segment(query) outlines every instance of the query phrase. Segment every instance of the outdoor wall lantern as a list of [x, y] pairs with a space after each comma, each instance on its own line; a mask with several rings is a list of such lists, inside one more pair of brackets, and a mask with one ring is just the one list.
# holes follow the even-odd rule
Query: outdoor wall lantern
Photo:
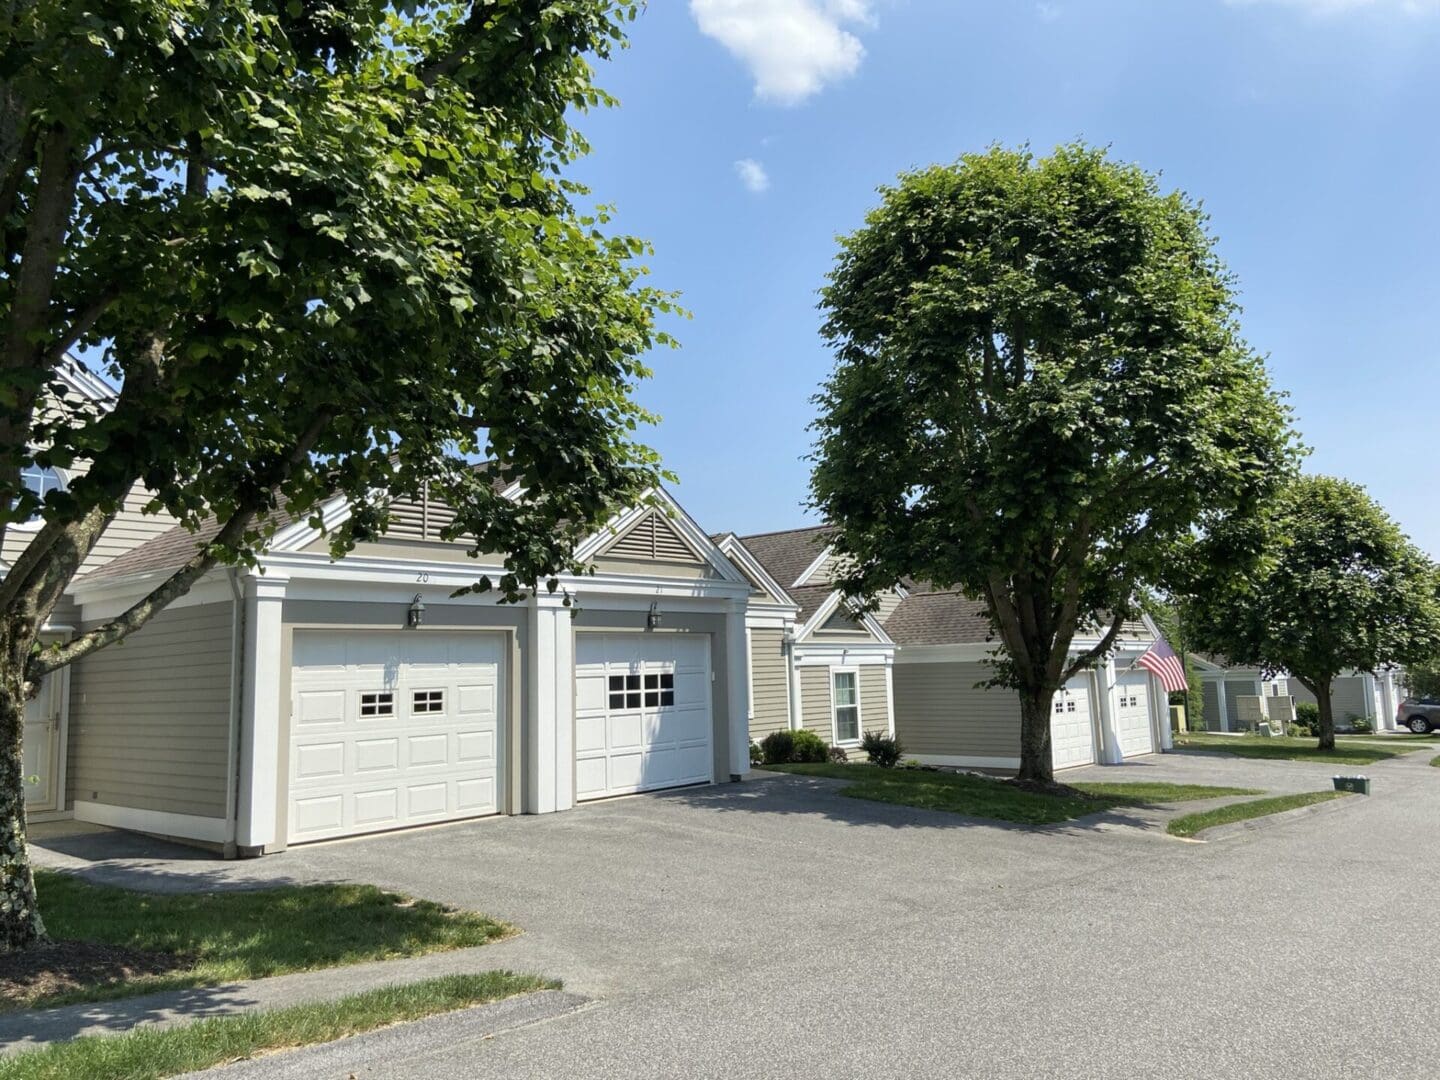
[[417, 593], [409, 606], [407, 614], [407, 624], [410, 629], [417, 629], [422, 625], [425, 609], [421, 594]]
[[658, 609], [658, 601], [651, 603], [646, 618], [646, 629], [652, 631], [660, 627], [662, 621], [662, 617]]

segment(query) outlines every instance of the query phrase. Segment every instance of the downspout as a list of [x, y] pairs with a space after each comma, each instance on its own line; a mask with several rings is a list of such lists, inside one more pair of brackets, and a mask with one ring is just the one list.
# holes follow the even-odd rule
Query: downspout
[[238, 857], [238, 797], [240, 766], [240, 734], [243, 703], [241, 690], [242, 684], [244, 636], [244, 595], [239, 581], [240, 569], [232, 566], [227, 576], [231, 589], [233, 602], [228, 744], [228, 759], [226, 797], [226, 822], [223, 855], [226, 860]]

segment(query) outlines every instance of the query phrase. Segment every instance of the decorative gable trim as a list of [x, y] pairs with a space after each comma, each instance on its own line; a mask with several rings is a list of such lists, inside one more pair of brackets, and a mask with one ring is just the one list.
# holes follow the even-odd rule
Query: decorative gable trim
[[705, 556], [678, 533], [665, 516], [652, 509], [598, 553], [599, 557], [668, 562], [705, 563]]
[[827, 545], [820, 554], [799, 576], [792, 584], [793, 587], [803, 587], [809, 584], [810, 580], [828, 560], [833, 552], [833, 545]]
[[619, 537], [623, 536], [644, 518], [653, 512], [659, 511], [668, 525], [686, 544], [702, 562], [710, 566], [724, 580], [750, 587], [744, 575], [724, 555], [704, 531], [663, 488], [654, 488], [647, 492], [638, 504], [614, 516], [609, 523], [577, 547], [576, 559], [583, 563], [593, 561]]
[[783, 603], [793, 607], [798, 607], [778, 582], [755, 557], [735, 533], [727, 533], [717, 544], [719, 551], [747, 576], [756, 587]]
[[[827, 623], [843, 603], [843, 594], [838, 590], [834, 590], [816, 610], [811, 617], [797, 632], [797, 641], [802, 641], [812, 636]], [[893, 641], [872, 613], [866, 611], [859, 618], [862, 627], [880, 644], [894, 645]]]

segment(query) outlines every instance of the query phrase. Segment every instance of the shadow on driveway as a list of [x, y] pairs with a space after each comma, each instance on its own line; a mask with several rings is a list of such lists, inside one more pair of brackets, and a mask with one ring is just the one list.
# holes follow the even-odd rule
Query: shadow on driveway
[[1049, 824], [1027, 824], [841, 795], [849, 780], [793, 774], [766, 773], [744, 783], [708, 785], [651, 793], [640, 797], [658, 802], [679, 802], [691, 807], [723, 813], [773, 815], [818, 818], [850, 826], [942, 830], [983, 828], [1017, 832], [1069, 834], [1126, 827], [1151, 831], [1163, 826], [1164, 817], [1175, 807], [1158, 804], [1100, 810], [1066, 822]]

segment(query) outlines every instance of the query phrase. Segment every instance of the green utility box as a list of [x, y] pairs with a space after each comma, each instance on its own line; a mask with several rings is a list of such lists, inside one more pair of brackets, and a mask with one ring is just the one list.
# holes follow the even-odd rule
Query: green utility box
[[1371, 794], [1370, 779], [1363, 776], [1348, 777], [1344, 776], [1334, 776], [1333, 781], [1335, 790], [1366, 795]]

